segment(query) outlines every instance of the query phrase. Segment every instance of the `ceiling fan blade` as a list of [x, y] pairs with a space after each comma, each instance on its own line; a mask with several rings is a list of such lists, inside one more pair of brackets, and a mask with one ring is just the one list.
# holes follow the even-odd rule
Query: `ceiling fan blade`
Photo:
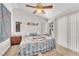
[[35, 14], [37, 11], [36, 10], [32, 13]]
[[51, 5], [47, 6], [42, 7], [45, 9], [52, 8], [54, 7]]
[[42, 13], [45, 14], [44, 10], [42, 10]]
[[37, 8], [35, 6], [27, 5], [25, 6], [28, 7]]

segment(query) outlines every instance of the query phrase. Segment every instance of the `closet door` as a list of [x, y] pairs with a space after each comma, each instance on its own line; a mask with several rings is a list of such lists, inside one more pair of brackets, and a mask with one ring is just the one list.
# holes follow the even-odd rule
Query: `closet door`
[[9, 38], [11, 33], [11, 15], [7, 8], [3, 5], [2, 6], [2, 13], [3, 17], [2, 26], [2, 33], [3, 37], [2, 35], [3, 39], [4, 40], [5, 40]]
[[60, 18], [56, 20], [56, 25], [57, 29], [56, 27], [57, 34], [56, 32], [57, 36], [56, 39], [57, 37], [57, 43], [72, 50], [77, 51], [79, 52], [79, 12], [75, 12], [75, 13], [65, 16], [61, 17]]
[[57, 18], [56, 24], [57, 22], [56, 26], [57, 36], [57, 40], [56, 40], [58, 44], [63, 45], [61, 46], [67, 47], [67, 16], [63, 17], [62, 17], [58, 19]]
[[76, 51], [76, 47], [77, 49], [76, 45], [77, 41], [76, 40], [76, 14], [72, 14], [68, 16], [68, 36], [69, 34], [68, 39], [68, 48], [69, 48]]
[[79, 12], [75, 15], [77, 15], [77, 50], [79, 53]]

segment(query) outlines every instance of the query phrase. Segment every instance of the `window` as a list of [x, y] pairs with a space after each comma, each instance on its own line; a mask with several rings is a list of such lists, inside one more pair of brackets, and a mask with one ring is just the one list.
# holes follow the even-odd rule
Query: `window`
[[16, 22], [16, 32], [20, 32], [20, 28], [21, 22]]

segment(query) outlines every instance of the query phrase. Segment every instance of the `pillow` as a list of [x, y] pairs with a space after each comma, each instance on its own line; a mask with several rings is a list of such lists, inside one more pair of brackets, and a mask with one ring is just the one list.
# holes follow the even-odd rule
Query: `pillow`
[[29, 35], [34, 36], [38, 36], [38, 34], [36, 33], [32, 33]]

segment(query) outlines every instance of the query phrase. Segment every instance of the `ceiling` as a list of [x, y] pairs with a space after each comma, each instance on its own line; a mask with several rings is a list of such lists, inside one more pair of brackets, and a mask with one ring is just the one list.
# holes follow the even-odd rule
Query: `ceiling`
[[[65, 13], [64, 11], [71, 12], [69, 11], [76, 9], [74, 8], [79, 8], [79, 3], [42, 3], [44, 5], [51, 5], [52, 4], [53, 6], [53, 8], [51, 9], [44, 9], [45, 13], [46, 14], [35, 14], [40, 16], [42, 16], [40, 17], [47, 18], [48, 19], [49, 18], [57, 16], [55, 15], [59, 15], [59, 14], [64, 12]], [[32, 12], [35, 11], [35, 8], [26, 7], [25, 4], [26, 6], [26, 4], [35, 6], [37, 4], [35, 3], [14, 3], [15, 8], [14, 6], [14, 8], [22, 9], [23, 10], [30, 13], [34, 13]]]

